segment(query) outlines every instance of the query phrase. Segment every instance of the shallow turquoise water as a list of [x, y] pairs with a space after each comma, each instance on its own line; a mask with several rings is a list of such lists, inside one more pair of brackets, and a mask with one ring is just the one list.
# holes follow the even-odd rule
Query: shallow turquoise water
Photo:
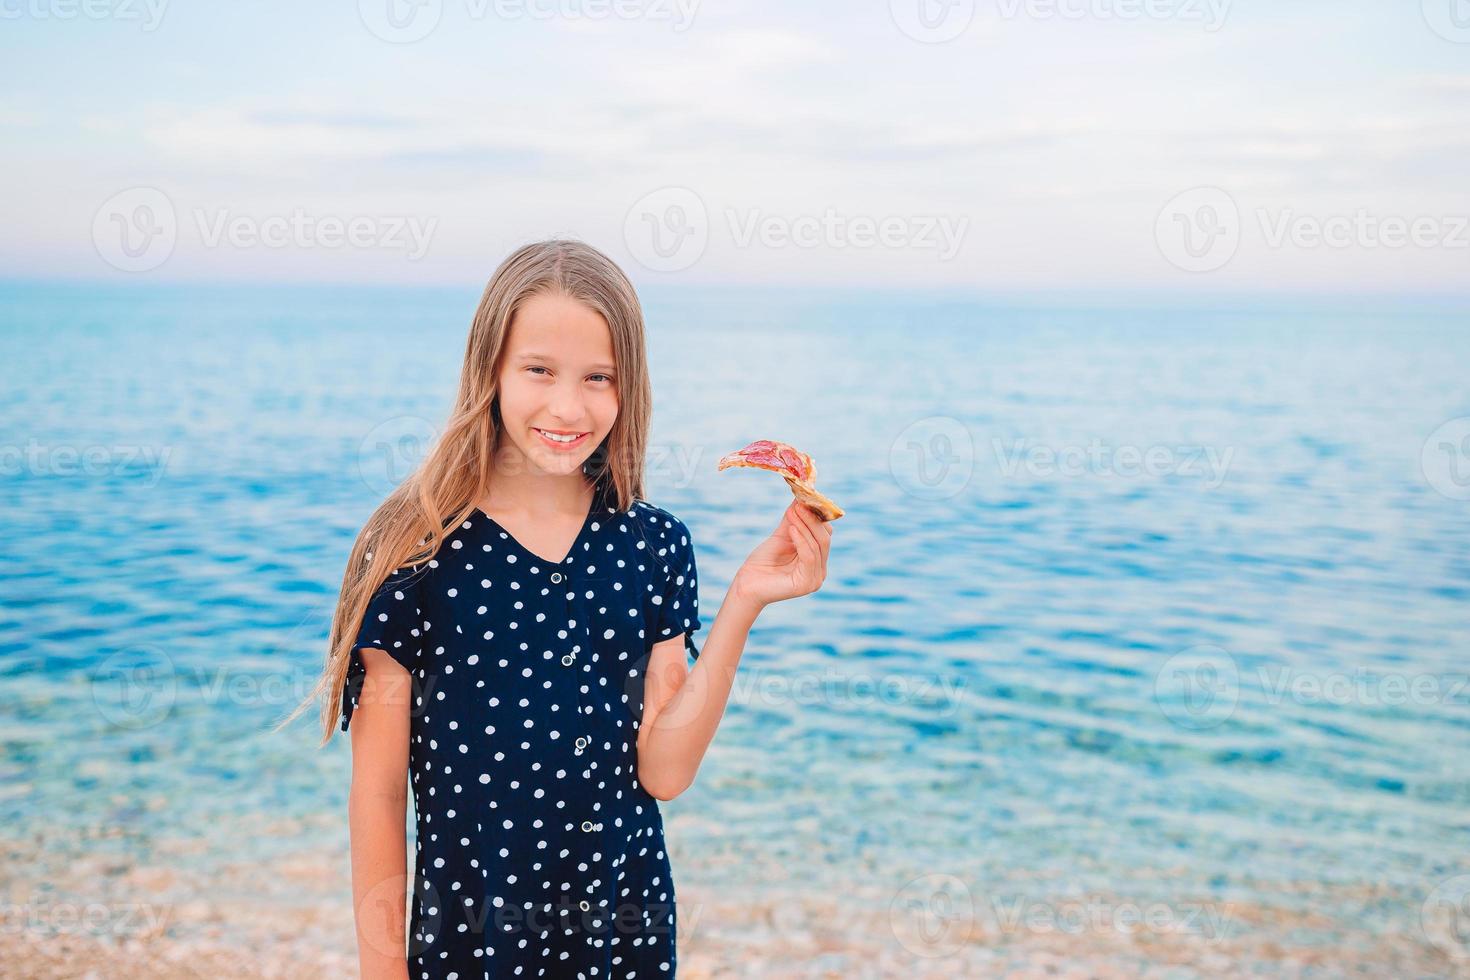
[[[656, 399], [648, 495], [683, 518], [696, 536], [706, 628], [739, 561], [778, 520], [789, 492], [770, 474], [714, 471], [718, 456], [755, 438], [782, 438], [817, 457], [820, 487], [844, 507], [823, 591], [767, 610], [753, 633], [726, 719], [694, 789], [664, 808], [687, 823], [674, 858], [680, 882], [784, 884], [895, 895], [916, 875], [952, 875], [980, 896], [1022, 879], [1114, 893], [1310, 904], [1348, 937], [1413, 927], [1435, 885], [1470, 870], [1470, 702], [1464, 638], [1470, 583], [1470, 503], [1455, 498], [1456, 461], [1425, 441], [1443, 422], [1470, 415], [1466, 315], [1418, 309], [1121, 309], [985, 303], [948, 296], [685, 289], [644, 294]], [[339, 840], [346, 829], [315, 818], [344, 811], [347, 745], [315, 751], [314, 716], [277, 736], [262, 733], [311, 687], [350, 539], [385, 490], [404, 473], [449, 406], [477, 290], [9, 285], [0, 286], [0, 354], [9, 368], [0, 410], [0, 821], [76, 846], [99, 826], [122, 830], [107, 846], [147, 851], [158, 838], [202, 837], [236, 854], [298, 849], [310, 840], [240, 831], [266, 817], [305, 817]]]

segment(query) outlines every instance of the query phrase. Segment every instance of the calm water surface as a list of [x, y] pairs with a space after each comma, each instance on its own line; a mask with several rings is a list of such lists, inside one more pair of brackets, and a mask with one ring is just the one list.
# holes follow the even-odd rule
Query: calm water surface
[[[1465, 638], [1470, 569], [1470, 448], [1429, 434], [1470, 412], [1465, 316], [1403, 309], [1086, 309], [852, 292], [649, 291], [645, 297], [655, 398], [648, 496], [683, 517], [696, 537], [706, 629], [740, 560], [775, 525], [790, 494], [771, 474], [714, 471], [718, 456], [755, 438], [782, 438], [817, 457], [820, 486], [844, 507], [822, 592], [766, 610], [751, 637], [732, 704], [695, 788], [670, 804], [677, 879], [716, 887], [808, 890], [876, 904], [943, 894], [991, 911], [1014, 896], [1094, 893], [1315, 909], [1324, 945], [1415, 929], [1436, 887], [1470, 871], [1470, 710]], [[350, 539], [387, 489], [405, 473], [448, 409], [477, 290], [74, 286], [0, 285], [0, 448], [0, 822], [58, 850], [112, 848], [145, 855], [162, 840], [198, 839], [201, 869], [223, 853], [267, 855], [344, 841], [349, 748], [341, 738], [317, 752], [313, 716], [278, 735], [263, 734], [312, 684]]]

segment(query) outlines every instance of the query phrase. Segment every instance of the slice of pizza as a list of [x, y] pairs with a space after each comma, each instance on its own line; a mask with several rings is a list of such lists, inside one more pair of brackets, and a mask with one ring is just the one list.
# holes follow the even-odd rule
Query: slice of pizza
[[816, 465], [810, 456], [785, 443], [768, 440], [758, 440], [739, 450], [727, 454], [718, 461], [717, 472], [732, 467], [749, 467], [770, 470], [783, 476], [795, 497], [825, 521], [831, 521], [843, 516], [844, 510], [814, 488]]

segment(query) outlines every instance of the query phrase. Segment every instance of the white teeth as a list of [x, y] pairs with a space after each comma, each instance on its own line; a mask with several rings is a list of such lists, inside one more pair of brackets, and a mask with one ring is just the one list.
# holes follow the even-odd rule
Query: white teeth
[[574, 441], [580, 436], [574, 435], [559, 435], [541, 430], [537, 430], [544, 436], [554, 441], [561, 442], [569, 442]]

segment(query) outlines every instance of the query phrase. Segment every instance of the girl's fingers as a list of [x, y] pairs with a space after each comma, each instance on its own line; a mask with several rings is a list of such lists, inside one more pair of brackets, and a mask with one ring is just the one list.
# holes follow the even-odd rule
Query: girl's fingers
[[802, 504], [797, 507], [804, 525], [810, 531], [813, 542], [822, 556], [824, 561], [828, 552], [831, 533], [829, 522], [824, 521], [810, 508]]
[[795, 550], [798, 566], [805, 566], [812, 561], [811, 544], [806, 540], [801, 531], [793, 527], [790, 533]]
[[792, 535], [797, 548], [799, 558], [804, 564], [812, 559], [813, 544], [808, 533], [801, 525], [800, 519], [793, 521]]
[[820, 553], [821, 549], [817, 534], [813, 526], [813, 522], [818, 520], [814, 514], [803, 504], [797, 503], [798, 521], [801, 531], [806, 538], [814, 552]]
[[784, 513], [776, 531], [777, 534], [792, 527], [797, 520], [789, 507]]
[[824, 560], [829, 552], [833, 530], [831, 521], [824, 520], [814, 514], [813, 517], [816, 522], [815, 532]]

